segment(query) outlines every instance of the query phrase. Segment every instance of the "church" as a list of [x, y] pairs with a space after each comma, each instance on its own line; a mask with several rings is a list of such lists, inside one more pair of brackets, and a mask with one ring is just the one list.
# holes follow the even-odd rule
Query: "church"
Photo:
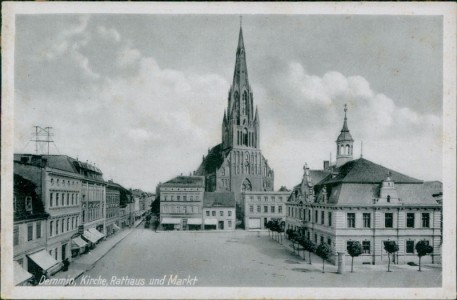
[[260, 122], [258, 108], [254, 105], [253, 92], [249, 83], [245, 49], [242, 28], [240, 27], [235, 66], [232, 83], [228, 93], [228, 103], [222, 119], [222, 142], [208, 150], [207, 156], [203, 156], [201, 164], [194, 173], [195, 176], [205, 176], [206, 192], [234, 192], [236, 203], [240, 204], [242, 192], [257, 191], [269, 192], [274, 190], [274, 172], [263, 155], [260, 148]]

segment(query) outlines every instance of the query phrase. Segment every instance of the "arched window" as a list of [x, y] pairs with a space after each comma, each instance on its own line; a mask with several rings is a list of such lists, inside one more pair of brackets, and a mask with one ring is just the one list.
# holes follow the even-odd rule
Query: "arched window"
[[242, 185], [242, 189], [243, 193], [245, 191], [252, 191], [252, 186], [249, 180], [247, 178], [243, 181]]
[[350, 146], [348, 145], [346, 145], [346, 155], [350, 155]]
[[243, 143], [246, 147], [248, 144], [248, 132], [247, 128], [244, 128], [243, 131]]
[[344, 145], [342, 145], [341, 144], [340, 155], [344, 155]]
[[248, 98], [247, 93], [245, 90], [243, 94], [242, 105], [242, 115], [246, 115], [247, 109], [247, 102]]
[[390, 203], [391, 197], [389, 194], [387, 197], [387, 202]]

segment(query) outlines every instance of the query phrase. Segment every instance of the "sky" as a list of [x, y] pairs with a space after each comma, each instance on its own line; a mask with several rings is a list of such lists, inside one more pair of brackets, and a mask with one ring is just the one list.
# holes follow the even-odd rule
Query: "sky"
[[[53, 127], [55, 144], [50, 147], [51, 154], [63, 154], [93, 163], [103, 171], [105, 180], [111, 179], [127, 187], [153, 191], [158, 183], [197, 169], [208, 149], [221, 142], [221, 123], [233, 74], [240, 22], [239, 15], [199, 15], [46, 14], [42, 15], [18, 15], [16, 21], [15, 54], [14, 147], [15, 153], [32, 153], [36, 150], [31, 140], [34, 125]], [[362, 140], [364, 158], [421, 180], [442, 180], [443, 58], [442, 18], [437, 16], [290, 15], [245, 15], [242, 23], [249, 78], [260, 117], [260, 146], [271, 167], [275, 170], [275, 188], [285, 185], [290, 188], [301, 181], [305, 162], [313, 169], [321, 169], [323, 160], [335, 159], [336, 151], [335, 141], [343, 125], [344, 103], [348, 105], [348, 125], [354, 140], [354, 158], [360, 157]]]

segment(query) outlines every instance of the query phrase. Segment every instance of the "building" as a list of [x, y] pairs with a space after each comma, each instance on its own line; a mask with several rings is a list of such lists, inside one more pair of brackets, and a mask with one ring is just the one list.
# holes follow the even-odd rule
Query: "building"
[[133, 203], [133, 198], [130, 191], [124, 188], [120, 188], [119, 193], [120, 191], [120, 196], [119, 217], [119, 226], [122, 228], [128, 227], [132, 225], [134, 219], [131, 214], [131, 206]]
[[48, 155], [14, 154], [14, 163], [15, 173], [32, 182], [36, 185], [36, 192], [39, 196], [44, 206], [45, 211], [49, 214], [46, 224], [46, 249], [51, 256], [59, 262], [66, 260], [71, 261], [72, 255], [72, 239], [77, 232], [81, 221], [81, 190], [84, 177], [76, 171], [74, 160], [66, 155]]
[[244, 218], [245, 230], [262, 230], [266, 229], [266, 224], [272, 220], [277, 220], [280, 222], [285, 222], [286, 212], [286, 202], [290, 192], [276, 192], [242, 192], [242, 206]]
[[236, 226], [235, 198], [233, 192], [205, 192], [203, 200], [203, 222], [205, 230], [234, 230]]
[[205, 186], [205, 178], [202, 176], [178, 176], [164, 183], [160, 184], [159, 188], [160, 192], [160, 223], [163, 230], [197, 230], [202, 228], [202, 209]]
[[[19, 175], [14, 174], [14, 192], [13, 201], [14, 221], [13, 230], [14, 274], [14, 285], [28, 285], [40, 279], [42, 274], [52, 273], [58, 270], [62, 266], [54, 258], [50, 256], [46, 250], [46, 222], [49, 215], [45, 211], [40, 195], [36, 193], [37, 185]], [[36, 256], [43, 256], [42, 260]]]
[[114, 234], [120, 230], [121, 223], [120, 218], [121, 194], [124, 189], [123, 187], [116, 183], [115, 184], [112, 180], [108, 180], [106, 187], [106, 235], [109, 236]]
[[106, 233], [106, 184], [103, 178], [103, 174], [100, 169], [86, 162], [81, 162], [78, 160], [73, 160], [72, 162], [76, 172], [82, 176], [81, 195], [81, 224], [84, 231], [83, 237], [89, 244], [93, 245], [105, 237]]
[[260, 122], [258, 110], [254, 105], [252, 88], [249, 84], [245, 48], [243, 38], [242, 28], [240, 28], [233, 79], [228, 95], [228, 104], [222, 120], [222, 142], [208, 150], [208, 154], [204, 156], [200, 165], [193, 175], [205, 177], [207, 192], [233, 192], [238, 206], [241, 201], [241, 193], [245, 191], [274, 191], [274, 173], [260, 150]]
[[[316, 243], [329, 243], [336, 252], [345, 252], [350, 243], [359, 240], [364, 252], [356, 261], [360, 263], [378, 264], [388, 262], [388, 257], [383, 245], [385, 241], [395, 241], [400, 249], [393, 258], [394, 263], [418, 262], [415, 246], [419, 240], [426, 240], [434, 249], [433, 255], [422, 258], [424, 262], [435, 262], [440, 259], [441, 233], [441, 213], [442, 207], [438, 200], [441, 192], [439, 184], [429, 184], [387, 168], [363, 158], [352, 159], [352, 138], [347, 127], [346, 108], [343, 128], [337, 140], [337, 163], [329, 167], [330, 173], [320, 181], [312, 184], [313, 188], [309, 187], [309, 193], [300, 193], [298, 188], [292, 192], [287, 219], [297, 219], [302, 222], [301, 233]], [[298, 201], [299, 206], [298, 210], [292, 209]], [[350, 256], [346, 253], [346, 259], [350, 262]]]

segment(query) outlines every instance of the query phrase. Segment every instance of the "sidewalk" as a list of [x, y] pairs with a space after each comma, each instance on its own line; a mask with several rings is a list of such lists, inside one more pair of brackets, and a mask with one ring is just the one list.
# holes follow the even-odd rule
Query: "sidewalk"
[[[304, 262], [303, 257], [305, 254], [306, 263], [309, 263], [309, 253], [305, 251], [295, 243], [295, 251], [293, 248], [292, 242], [285, 237], [283, 237], [282, 241], [282, 245], [293, 255]], [[369, 265], [357, 264], [355, 261], [354, 265], [354, 269], [364, 272], [365, 271], [387, 271], [387, 264], [383, 264]], [[393, 262], [389, 268], [393, 271], [418, 271], [418, 266], [410, 266], [406, 264], [393, 264]], [[312, 264], [316, 270], [322, 270], [322, 259], [314, 253], [311, 253], [311, 258]], [[435, 269], [441, 270], [442, 265], [438, 264], [422, 264], [422, 271], [427, 271]], [[325, 271], [332, 272], [337, 272], [339, 266], [329, 263], [327, 260], [325, 263]], [[351, 267], [351, 263], [345, 263], [345, 272], [350, 272]], [[270, 238], [271, 240], [279, 244], [276, 240]], [[300, 248], [300, 251], [296, 250]]]
[[60, 271], [51, 278], [62, 279], [75, 279], [77, 278], [87, 271], [91, 269], [95, 266], [96, 262], [102, 258], [113, 248], [127, 236], [132, 230], [140, 225], [143, 220], [137, 220], [131, 228], [127, 228], [121, 231], [115, 235], [109, 237], [97, 244], [95, 249], [91, 250], [87, 253], [75, 258], [70, 264], [67, 272]]

